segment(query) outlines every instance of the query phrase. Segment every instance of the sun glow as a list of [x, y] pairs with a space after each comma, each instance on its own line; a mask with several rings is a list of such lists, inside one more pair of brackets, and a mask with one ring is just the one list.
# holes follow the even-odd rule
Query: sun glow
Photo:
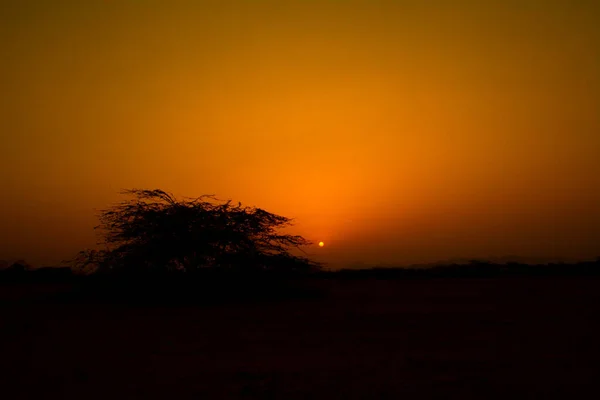
[[324, 242], [320, 241], [322, 242], [319, 242], [319, 245], [318, 243], [319, 247], [324, 247]]

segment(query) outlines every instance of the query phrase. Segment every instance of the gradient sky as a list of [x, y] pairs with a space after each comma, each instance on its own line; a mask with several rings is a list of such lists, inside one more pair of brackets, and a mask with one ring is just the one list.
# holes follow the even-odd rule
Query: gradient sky
[[598, 1], [568, 0], [395, 1], [307, 0], [301, 1], [1, 0], [0, 13], [0, 259], [24, 258], [35, 264], [53, 264], [95, 244], [96, 211], [118, 200], [120, 188], [160, 188], [182, 196], [213, 194], [296, 218], [296, 231], [327, 246], [307, 251], [332, 265], [429, 262], [442, 259], [504, 256], [586, 258], [600, 256], [600, 9]]

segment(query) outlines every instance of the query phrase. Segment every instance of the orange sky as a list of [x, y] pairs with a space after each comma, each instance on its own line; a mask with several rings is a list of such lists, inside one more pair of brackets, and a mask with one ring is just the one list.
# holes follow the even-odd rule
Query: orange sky
[[159, 188], [184, 196], [215, 194], [297, 219], [297, 232], [326, 247], [309, 249], [310, 254], [333, 265], [428, 262], [442, 259], [504, 256], [588, 258], [600, 255], [600, 6], [594, 1], [549, 0], [491, 1], [378, 1], [306, 0], [302, 1], [4, 0], [0, 5], [0, 191], [0, 259], [24, 258], [37, 265], [58, 262], [95, 243], [96, 210], [118, 200], [121, 188]]

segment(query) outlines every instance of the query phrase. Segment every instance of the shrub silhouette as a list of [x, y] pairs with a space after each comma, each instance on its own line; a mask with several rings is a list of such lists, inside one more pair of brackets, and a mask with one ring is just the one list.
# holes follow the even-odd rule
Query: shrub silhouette
[[229, 271], [240, 273], [255, 273], [261, 271], [304, 272], [319, 269], [319, 264], [301, 256], [293, 255], [291, 251], [311, 243], [301, 236], [281, 233], [280, 229], [291, 225], [292, 221], [288, 218], [270, 213], [260, 208], [233, 205], [231, 201], [221, 202], [212, 196], [205, 195], [197, 198], [180, 200], [165, 191], [133, 189], [121, 193], [133, 197], [99, 213], [100, 225], [95, 228], [103, 234], [105, 250], [88, 250], [80, 252], [74, 262], [77, 267], [101, 273], [105, 272], [148, 273], [191, 273], [208, 270]]

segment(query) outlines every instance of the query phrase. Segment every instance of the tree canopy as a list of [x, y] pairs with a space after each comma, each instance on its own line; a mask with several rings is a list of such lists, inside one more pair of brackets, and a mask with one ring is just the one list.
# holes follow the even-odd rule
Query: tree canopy
[[302, 247], [312, 244], [302, 236], [283, 233], [282, 229], [293, 224], [291, 219], [270, 213], [260, 208], [244, 206], [240, 203], [234, 204], [230, 201], [220, 201], [213, 196], [207, 195], [196, 198], [177, 199], [171, 194], [161, 190], [132, 189], [121, 192], [131, 198], [100, 211], [100, 224], [96, 227], [103, 239], [104, 250], [88, 250], [80, 252], [74, 262], [80, 268], [91, 268], [97, 272], [115, 271], [142, 272], [191, 272], [208, 269], [215, 269], [245, 272], [260, 271], [280, 271], [291, 272], [308, 271], [319, 268], [319, 264], [305, 257], [292, 254], [293, 249], [302, 251]]

